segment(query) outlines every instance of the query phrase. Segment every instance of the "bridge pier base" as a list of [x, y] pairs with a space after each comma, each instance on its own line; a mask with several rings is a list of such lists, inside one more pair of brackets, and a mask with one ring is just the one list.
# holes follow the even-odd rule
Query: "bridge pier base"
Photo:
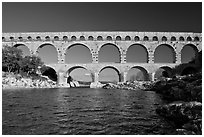
[[94, 74], [94, 82], [98, 82], [99, 80], [99, 74], [100, 73], [96, 72]]
[[58, 84], [61, 85], [65, 85], [66, 83], [66, 79], [64, 75], [64, 72], [60, 72], [62, 71], [58, 72]]
[[151, 73], [149, 73], [149, 78], [151, 81], [155, 81], [155, 72]]

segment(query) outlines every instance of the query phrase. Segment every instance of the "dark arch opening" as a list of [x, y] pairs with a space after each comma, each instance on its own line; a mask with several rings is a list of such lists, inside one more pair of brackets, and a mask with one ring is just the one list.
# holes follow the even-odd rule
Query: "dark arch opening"
[[10, 37], [10, 40], [13, 41], [14, 41], [14, 37]]
[[141, 40], [140, 39], [139, 36], [135, 36], [134, 40], [137, 41]]
[[102, 46], [101, 47], [99, 51], [98, 58], [99, 58], [99, 62], [107, 62], [120, 63], [120, 53], [119, 49], [116, 45], [108, 43], [106, 44], [105, 44]]
[[153, 41], [158, 41], [158, 37], [156, 36], [154, 36], [153, 39]]
[[66, 41], [68, 40], [68, 37], [67, 36], [63, 36], [63, 40]]
[[195, 41], [199, 41], [199, 37], [195, 37], [194, 40]]
[[29, 36], [26, 38], [30, 41], [32, 41], [32, 37], [30, 36]]
[[131, 39], [131, 37], [130, 36], [126, 36], [125, 39], [126, 41], [130, 41]]
[[103, 39], [103, 37], [102, 36], [98, 36], [97, 39], [98, 40], [102, 41]]
[[121, 39], [120, 35], [119, 37], [118, 35], [116, 38], [117, 41], [120, 41]]
[[131, 68], [128, 72], [127, 77], [127, 81], [148, 81], [149, 79], [148, 73], [147, 70], [142, 67], [138, 66], [135, 66]]
[[2, 37], [2, 41], [5, 41], [7, 39], [4, 37]]
[[174, 50], [170, 45], [166, 44], [162, 44], [160, 45], [155, 49], [154, 56], [154, 62], [157, 63], [175, 63], [175, 52]]
[[184, 46], [181, 51], [181, 62], [183, 63], [187, 63], [191, 61], [197, 57], [198, 55], [198, 50], [195, 45], [192, 44], [188, 44]]
[[77, 81], [81, 84], [85, 84], [86, 85], [91, 83], [94, 79], [94, 77], [92, 73], [85, 68], [81, 66], [75, 66], [71, 68], [67, 71], [67, 73], [70, 77], [71, 76], [72, 79]]
[[47, 43], [40, 45], [37, 50], [38, 54], [38, 55], [42, 60], [45, 64], [56, 63], [58, 62], [58, 54], [56, 49], [54, 45]]
[[106, 67], [105, 67], [102, 69], [101, 70], [99, 73], [99, 81], [102, 83], [106, 83], [110, 82], [112, 83], [116, 83], [120, 81], [121, 81], [120, 78], [120, 74], [119, 70], [112, 66], [108, 66]]
[[192, 39], [189, 35], [187, 38], [187, 41], [192, 41]]
[[57, 81], [58, 79], [58, 77], [56, 71], [52, 68], [47, 66], [43, 66], [41, 69], [42, 75], [45, 76], [46, 76], [50, 79], [54, 81]]
[[50, 41], [50, 37], [48, 36], [46, 36], [45, 39], [46, 41]]
[[75, 41], [77, 39], [76, 36], [72, 36], [71, 39], [71, 41]]
[[85, 40], [85, 37], [84, 36], [80, 36], [80, 40], [83, 41]]
[[184, 37], [181, 36], [179, 39], [179, 41], [184, 41]]
[[155, 78], [158, 79], [167, 78], [171, 78], [173, 76], [173, 72], [172, 68], [171, 68], [167, 66], [162, 66], [164, 67], [160, 67], [155, 73]]
[[59, 40], [59, 37], [58, 36], [54, 36], [54, 40], [57, 41]]
[[182, 76], [185, 75], [193, 74], [197, 73], [197, 70], [193, 67], [187, 67], [184, 69], [183, 70], [181, 74]]
[[167, 37], [163, 36], [162, 39], [162, 41], [167, 41]]
[[22, 50], [23, 56], [23, 57], [28, 56], [30, 56], [30, 51], [28, 47], [26, 45], [22, 44], [16, 44], [13, 46], [21, 50]]
[[143, 41], [148, 41], [149, 39], [149, 37], [145, 36], [144, 35]]
[[112, 37], [111, 36], [107, 36], [106, 40], [107, 40], [111, 41], [112, 39]]
[[93, 41], [94, 40], [93, 36], [89, 36], [88, 39], [88, 40]]
[[36, 40], [41, 41], [41, 37], [39, 35], [38, 37], [37, 35]]
[[23, 41], [23, 37], [18, 37], [19, 41]]
[[128, 49], [126, 54], [126, 58], [127, 62], [132, 62], [143, 63], [147, 63], [148, 61], [148, 52], [145, 46], [144, 46], [140, 44], [135, 44], [131, 45]]
[[172, 36], [171, 39], [171, 41], [176, 41], [176, 37]]
[[92, 62], [92, 57], [90, 49], [85, 45], [78, 43], [76, 44], [74, 44], [68, 47], [66, 50], [65, 63], [90, 63]]

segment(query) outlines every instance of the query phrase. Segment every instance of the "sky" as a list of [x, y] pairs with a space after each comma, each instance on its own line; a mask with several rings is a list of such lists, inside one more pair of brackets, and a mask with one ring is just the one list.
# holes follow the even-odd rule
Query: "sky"
[[[68, 2], [64, 3], [60, 2], [48, 3], [30, 3], [32, 2], [24, 3], [20, 2], [16, 3], [12, 2], [2, 2], [2, 32], [49, 32], [84, 31], [154, 31], [159, 32], [163, 31], [174, 32], [202, 32], [202, 2], [190, 3], [185, 2], [179, 3], [180, 2], [168, 3], [167, 2], [161, 3], [152, 3], [148, 2], [142, 3], [135, 2], [131, 3], [122, 2], [112, 3], [108, 2], [98, 3], [92, 3], [88, 2], [84, 3], [74, 3]], [[66, 59], [67, 63], [73, 63], [78, 61], [85, 62], [90, 62], [90, 54], [85, 47], [78, 45], [68, 49]], [[116, 58], [119, 56], [117, 49], [113, 46], [108, 45], [101, 49], [100, 54], [99, 61], [117, 62], [120, 59]], [[142, 62], [146, 60], [146, 54], [141, 46], [132, 46], [127, 58], [131, 62]], [[44, 46], [40, 51], [40, 55], [46, 63], [47, 62], [56, 61], [56, 57], [52, 55], [56, 54], [56, 52], [52, 46]], [[157, 57], [159, 61], [166, 61], [164, 60], [172, 61], [172, 56], [165, 56], [172, 53], [166, 46], [159, 49]], [[185, 62], [189, 61], [195, 54], [191, 47], [184, 48], [185, 52], [182, 58]], [[117, 75], [110, 71], [105, 70], [103, 78], [107, 75], [112, 74]], [[113, 79], [117, 79], [116, 75]], [[23, 47], [22, 49], [26, 51]]]

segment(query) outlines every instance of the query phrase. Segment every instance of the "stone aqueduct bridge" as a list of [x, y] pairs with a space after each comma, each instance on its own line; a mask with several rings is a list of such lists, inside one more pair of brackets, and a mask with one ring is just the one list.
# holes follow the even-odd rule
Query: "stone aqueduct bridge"
[[[157, 70], [162, 67], [168, 71], [173, 67], [181, 63], [181, 51], [185, 45], [191, 45], [197, 52], [202, 50], [202, 33], [191, 33], [169, 32], [32, 32], [28, 33], [2, 33], [2, 41], [3, 45], [16, 46], [23, 44], [29, 48], [31, 55], [37, 55], [39, 48], [46, 44], [51, 44], [56, 48], [58, 55], [58, 64], [46, 64], [53, 68], [57, 72], [58, 76], [58, 80], [60, 84], [66, 83], [66, 78], [63, 76], [67, 74], [65, 73], [70, 73], [73, 69], [78, 68], [84, 68], [88, 70], [94, 76], [92, 81], [98, 81], [99, 73], [104, 69], [108, 67], [115, 69], [119, 75], [120, 81], [126, 81], [127, 73], [130, 69], [134, 67], [138, 68], [143, 71], [146, 75], [147, 79], [152, 80], [154, 79], [154, 75]], [[77, 44], [81, 44], [85, 46], [89, 49], [92, 56], [92, 63], [84, 64], [65, 64], [66, 49]], [[98, 63], [98, 55], [101, 47], [107, 44], [111, 44], [117, 47], [120, 53], [120, 63]], [[129, 47], [134, 44], [140, 44], [146, 49], [148, 57], [148, 61], [144, 63], [126, 63], [126, 54]], [[154, 63], [154, 55], [156, 48], [164, 44], [171, 48], [173, 52], [175, 60], [173, 63]]]

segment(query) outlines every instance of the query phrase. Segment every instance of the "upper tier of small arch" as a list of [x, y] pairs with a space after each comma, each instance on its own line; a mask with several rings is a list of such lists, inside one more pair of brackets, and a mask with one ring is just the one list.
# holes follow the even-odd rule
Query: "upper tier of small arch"
[[37, 32], [17, 33], [3, 33], [2, 36], [2, 41], [91, 41], [95, 40], [106, 41], [139, 41], [137, 40], [144, 41], [202, 41], [202, 33], [182, 32], [110, 32], [106, 31], [108, 32]]

